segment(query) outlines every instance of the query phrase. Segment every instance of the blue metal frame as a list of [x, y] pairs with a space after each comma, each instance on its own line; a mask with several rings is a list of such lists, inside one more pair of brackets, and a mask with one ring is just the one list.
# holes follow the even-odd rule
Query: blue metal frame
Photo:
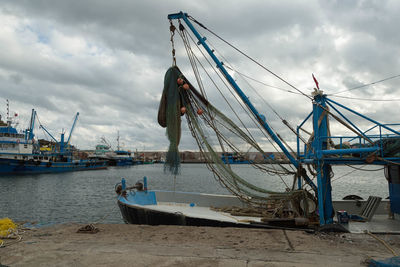
[[77, 113], [74, 120], [73, 124], [70, 131], [69, 136], [66, 143], [68, 145], [70, 141], [71, 136], [76, 124], [79, 114], [79, 112], [77, 112]]
[[[206, 38], [200, 35], [188, 18], [187, 13], [180, 12], [168, 15], [168, 20], [183, 20], [193, 33], [198, 41], [198, 45], [202, 45], [206, 51], [217, 65], [217, 66], [242, 100], [247, 105], [259, 122], [281, 149], [293, 165], [300, 170], [302, 163], [313, 164], [316, 166], [317, 176], [318, 211], [321, 225], [333, 223], [334, 213], [332, 202], [330, 172], [331, 164], [371, 164], [366, 162], [366, 155], [373, 153], [380, 154], [383, 158], [382, 134], [381, 127], [390, 131], [398, 137], [400, 133], [383, 124], [377, 122], [334, 101], [329, 99], [318, 90], [314, 95], [313, 110], [301, 124], [297, 128], [297, 133], [299, 137], [299, 130], [311, 116], [313, 121], [314, 139], [311, 145], [311, 152], [305, 148], [302, 154], [300, 150], [300, 141], [298, 136], [297, 145], [297, 159], [295, 159], [267, 123], [264, 116], [255, 108], [248, 98], [227, 71], [220, 60], [215, 56], [214, 51], [206, 44]], [[328, 144], [329, 140], [335, 138], [339, 138], [341, 147], [344, 136], [338, 137], [328, 136], [328, 113], [322, 114], [327, 111], [327, 104], [330, 106], [352, 126], [357, 130], [362, 137], [358, 136], [350, 138], [364, 138], [369, 141], [377, 138], [381, 144], [368, 147], [328, 150]], [[339, 106], [379, 126], [379, 135], [367, 135], [361, 131], [336, 108], [332, 104]], [[386, 165], [385, 159], [400, 163], [400, 158], [386, 158], [383, 160], [375, 160], [372, 164]], [[345, 158], [341, 155], [358, 153], [360, 157], [351, 157]], [[301, 177], [298, 177], [298, 188], [302, 189], [302, 182]], [[308, 179], [307, 182], [314, 188], [316, 188], [313, 182]], [[340, 155], [337, 157], [330, 157], [333, 155]]]
[[199, 32], [195, 29], [193, 25], [188, 18], [186, 13], [180, 12], [181, 13], [172, 14], [168, 15], [168, 19], [183, 19], [198, 40], [198, 44], [201, 44], [217, 65], [217, 68], [219, 68], [242, 100], [250, 109], [255, 116], [274, 141], [275, 141], [285, 154], [293, 165], [297, 168], [298, 164], [297, 160], [292, 156], [288, 150], [273, 131], [270, 127], [265, 120], [263, 115], [261, 115], [248, 98], [240, 88], [235, 81], [227, 71], [220, 60], [216, 57], [212, 49], [208, 46], [206, 42], [206, 38], [201, 36]]
[[36, 115], [36, 111], [33, 109], [32, 108], [31, 118], [30, 122], [29, 127], [26, 131], [25, 135], [25, 139], [28, 140], [32, 140], [34, 137], [34, 128]]

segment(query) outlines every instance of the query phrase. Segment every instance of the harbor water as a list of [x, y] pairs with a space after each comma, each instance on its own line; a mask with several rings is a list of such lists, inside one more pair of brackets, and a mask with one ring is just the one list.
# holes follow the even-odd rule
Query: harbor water
[[[68, 173], [13, 176], [0, 176], [0, 218], [8, 217], [15, 221], [25, 221], [35, 223], [46, 224], [72, 222], [85, 223], [123, 223], [117, 204], [114, 189], [115, 185], [125, 177], [128, 185], [132, 185], [147, 176], [149, 189], [173, 190], [179, 191], [224, 194], [230, 194], [227, 190], [223, 188], [204, 164], [182, 164], [181, 174], [175, 177], [165, 173], [163, 164], [150, 164], [125, 167], [115, 167], [104, 170], [73, 172]], [[370, 171], [360, 171], [347, 167], [334, 167], [333, 171], [335, 175], [332, 179], [332, 191], [333, 199], [342, 199], [344, 196], [354, 194], [366, 199], [371, 195], [387, 198], [388, 194], [388, 186], [382, 168], [378, 166], [367, 166], [362, 168]], [[272, 177], [260, 172], [249, 165], [232, 165], [232, 167], [241, 177], [245, 177], [260, 186], [277, 191], [285, 190], [285, 185], [278, 177]], [[293, 177], [287, 177], [286, 183], [291, 185]]]

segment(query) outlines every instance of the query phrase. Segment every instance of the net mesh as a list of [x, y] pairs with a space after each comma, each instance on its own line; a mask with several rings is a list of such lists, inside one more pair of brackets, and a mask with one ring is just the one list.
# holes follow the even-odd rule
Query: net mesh
[[[216, 151], [229, 151], [239, 155], [246, 154], [239, 148], [244, 144], [260, 154], [264, 155], [263, 164], [249, 161], [252, 166], [270, 175], [287, 176], [292, 176], [296, 174], [293, 171], [278, 163], [265, 152], [252, 137], [210, 103], [186, 78], [181, 72], [177, 66], [173, 66], [167, 72], [165, 76], [164, 87], [158, 115], [158, 121], [161, 126], [166, 127], [166, 131], [170, 144], [165, 163], [165, 170], [169, 171], [175, 174], [179, 173], [180, 162], [178, 147], [180, 136], [181, 126], [181, 116], [186, 115], [190, 131], [195, 139], [202, 155], [208, 167], [225, 187], [243, 200], [255, 204], [260, 204], [271, 198], [290, 199], [305, 195], [305, 191], [299, 190], [292, 190], [288, 187], [283, 192], [267, 189], [254, 182], [251, 182], [234, 172], [230, 165], [222, 159], [228, 154]], [[179, 83], [177, 79], [181, 79]]]

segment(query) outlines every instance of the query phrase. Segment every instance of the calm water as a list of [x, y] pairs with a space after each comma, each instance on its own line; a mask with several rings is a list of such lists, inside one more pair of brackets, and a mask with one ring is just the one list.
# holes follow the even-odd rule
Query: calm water
[[[228, 194], [227, 190], [221, 187], [204, 164], [182, 164], [181, 175], [175, 177], [163, 173], [163, 164], [154, 164], [152, 165], [141, 165], [128, 167], [110, 168], [106, 170], [76, 172], [59, 174], [48, 174], [25, 176], [6, 176], [0, 177], [0, 218], [8, 217], [15, 221], [26, 221], [44, 223], [58, 223], [69, 222], [92, 223], [98, 222], [109, 223], [123, 223], [116, 201], [114, 186], [123, 176], [127, 181], [130, 186], [147, 175], [150, 189], [161, 189], [194, 192]], [[344, 196], [351, 194], [359, 195], [365, 199], [370, 195], [380, 196], [384, 198], [388, 197], [388, 187], [382, 171], [355, 171], [347, 167], [336, 167], [334, 171], [335, 175], [333, 179], [333, 199], [340, 199]], [[237, 173], [243, 177], [247, 177], [255, 183], [278, 191], [284, 188], [283, 183], [275, 177], [268, 177], [248, 165], [235, 165], [233, 167]], [[369, 166], [369, 170], [378, 169], [379, 167]], [[342, 176], [350, 172], [352, 173], [346, 176]]]

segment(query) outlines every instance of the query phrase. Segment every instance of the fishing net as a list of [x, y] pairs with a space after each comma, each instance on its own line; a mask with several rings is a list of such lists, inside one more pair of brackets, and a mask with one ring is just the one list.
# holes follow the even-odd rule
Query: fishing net
[[291, 198], [297, 195], [304, 195], [304, 191], [290, 190], [288, 185], [282, 192], [267, 189], [254, 182], [244, 179], [234, 172], [229, 164], [224, 163], [222, 155], [227, 154], [216, 151], [231, 151], [239, 155], [243, 154], [237, 143], [243, 143], [250, 147], [265, 157], [261, 164], [250, 161], [251, 165], [256, 168], [271, 175], [276, 175], [283, 176], [288, 175], [292, 176], [296, 174], [284, 166], [279, 164], [269, 156], [264, 155], [270, 155], [264, 151], [252, 137], [210, 103], [186, 78], [181, 72], [178, 67], [174, 66], [166, 72], [164, 83], [164, 89], [160, 104], [158, 116], [158, 121], [161, 126], [166, 128], [166, 132], [170, 143], [165, 164], [165, 170], [168, 170], [175, 174], [179, 172], [179, 155], [178, 146], [180, 137], [181, 123], [181, 115], [186, 115], [187, 121], [191, 132], [197, 143], [201, 153], [208, 167], [225, 187], [243, 200], [254, 203], [261, 203], [267, 199], [276, 198]]
[[175, 175], [179, 173], [180, 159], [178, 147], [180, 141], [181, 131], [181, 115], [180, 111], [181, 107], [181, 95], [177, 84], [177, 80], [180, 74], [180, 70], [176, 67], [172, 67], [167, 70], [164, 79], [164, 86], [158, 114], [158, 121], [160, 125], [165, 128], [166, 126], [166, 132], [168, 139], [170, 143], [168, 151], [166, 156], [165, 169], [166, 169]]

